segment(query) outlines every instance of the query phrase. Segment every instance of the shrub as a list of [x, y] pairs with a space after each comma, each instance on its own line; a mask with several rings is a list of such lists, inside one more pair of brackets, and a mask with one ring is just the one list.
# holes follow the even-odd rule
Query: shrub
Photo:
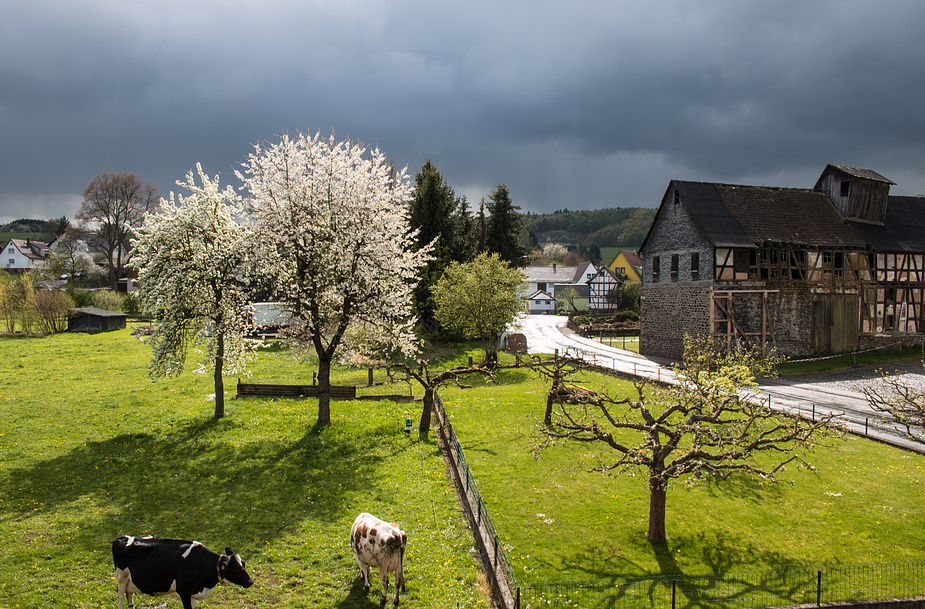
[[121, 307], [121, 311], [126, 314], [135, 317], [139, 316], [142, 311], [142, 303], [136, 292], [132, 292], [124, 295]]
[[73, 286], [68, 286], [66, 290], [67, 295], [69, 296], [74, 304], [73, 306], [80, 308], [93, 306], [91, 292], [84, 290], [78, 289]]
[[63, 332], [67, 330], [68, 311], [74, 307], [74, 301], [68, 294], [59, 290], [52, 290], [44, 289], [35, 291], [34, 303], [39, 323], [44, 332], [51, 333]]
[[120, 294], [111, 290], [98, 290], [92, 292], [91, 299], [94, 307], [105, 310], [117, 312], [121, 311], [124, 297]]
[[636, 311], [628, 310], [624, 310], [626, 311], [621, 311], [614, 315], [613, 320], [615, 322], [635, 321], [639, 321], [640, 317]]

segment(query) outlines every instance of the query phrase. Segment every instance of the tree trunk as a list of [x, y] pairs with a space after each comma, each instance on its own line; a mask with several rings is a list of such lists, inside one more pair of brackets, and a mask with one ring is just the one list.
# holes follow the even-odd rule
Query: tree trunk
[[330, 416], [330, 380], [331, 358], [319, 357], [318, 380], [318, 412], [317, 427], [325, 427], [329, 425], [331, 421]]
[[220, 333], [217, 338], [217, 348], [214, 369], [215, 408], [214, 419], [220, 419], [225, 415], [224, 407], [223, 365], [225, 348], [224, 341], [224, 335]]
[[556, 390], [557, 386], [554, 384], [550, 390], [547, 395], [547, 401], [545, 414], [544, 419], [544, 425], [549, 426], [551, 425], [551, 418], [553, 409], [553, 405], [555, 400]]
[[427, 438], [430, 428], [434, 402], [434, 387], [425, 387], [422, 413], [419, 426], [419, 434], [421, 438]]
[[663, 482], [656, 476], [650, 474], [650, 505], [649, 514], [648, 537], [649, 541], [656, 542], [665, 541], [666, 537], [665, 514], [666, 516], [666, 490]]

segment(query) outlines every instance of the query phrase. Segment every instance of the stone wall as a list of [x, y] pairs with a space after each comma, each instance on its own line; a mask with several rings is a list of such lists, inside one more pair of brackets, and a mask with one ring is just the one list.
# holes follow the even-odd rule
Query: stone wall
[[647, 355], [665, 356], [679, 359], [683, 354], [683, 343], [685, 335], [708, 335], [710, 330], [710, 302], [711, 286], [700, 283], [688, 283], [657, 287], [643, 287], [640, 323], [640, 353]]
[[[640, 350], [641, 354], [680, 358], [683, 353], [683, 340], [685, 335], [706, 336], [710, 334], [710, 310], [713, 287], [702, 282], [676, 283], [642, 287]], [[767, 293], [767, 305], [768, 323], [765, 327], [768, 344], [776, 348], [779, 353], [790, 356], [806, 356], [812, 352], [813, 303], [814, 295], [806, 285], [795, 285]], [[765, 307], [765, 293], [755, 289], [743, 288], [733, 292], [732, 305], [733, 315], [737, 325], [742, 331], [755, 335], [752, 339], [759, 345]], [[728, 308], [728, 299], [724, 301]]]
[[763, 317], [766, 306], [768, 320], [764, 327], [768, 344], [782, 354], [792, 356], [801, 356], [811, 354], [813, 345], [812, 336], [814, 303], [814, 294], [806, 284], [794, 283], [789, 285], [778, 285], [766, 293], [755, 289], [744, 288], [733, 292], [733, 314], [738, 327], [743, 331], [755, 335], [754, 340], [759, 343], [764, 321]]
[[[709, 333], [710, 296], [713, 274], [713, 247], [694, 222], [684, 204], [674, 202], [674, 189], [670, 188], [661, 204], [655, 223], [652, 227], [641, 252], [644, 260], [640, 328], [640, 353], [678, 358], [683, 354], [683, 340], [685, 335], [705, 335]], [[653, 261], [657, 255], [659, 262], [659, 272], [657, 278], [653, 272]], [[696, 269], [692, 269], [692, 254], [697, 254], [700, 263]], [[677, 256], [677, 273], [671, 273], [672, 256]]]

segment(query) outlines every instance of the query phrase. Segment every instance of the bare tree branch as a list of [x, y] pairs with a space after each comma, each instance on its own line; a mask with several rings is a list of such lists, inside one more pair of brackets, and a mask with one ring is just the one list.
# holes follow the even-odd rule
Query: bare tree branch
[[[925, 444], [925, 390], [905, 381], [897, 376], [881, 370], [881, 376], [880, 383], [866, 386], [862, 390], [872, 408], [877, 411], [890, 415], [905, 431], [906, 437], [912, 441]], [[923, 368], [925, 368], [925, 356], [922, 357]]]
[[[745, 474], [759, 479], [773, 481], [791, 463], [812, 470], [812, 466], [803, 455], [816, 441], [830, 430], [830, 418], [809, 421], [774, 413], [763, 403], [753, 399], [747, 392], [757, 374], [769, 375], [776, 359], [761, 357], [750, 351], [719, 352], [707, 342], [688, 339], [683, 366], [674, 369], [680, 383], [668, 388], [650, 388], [644, 383], [634, 383], [636, 395], [619, 399], [575, 385], [574, 376], [585, 367], [576, 357], [534, 361], [533, 369], [552, 382], [548, 397], [553, 407], [539, 428], [543, 437], [534, 449], [538, 454], [561, 440], [588, 443], [599, 442], [612, 451], [611, 459], [599, 454], [597, 464], [586, 470], [618, 474], [643, 469], [648, 475], [650, 494], [649, 540], [665, 540], [665, 495], [672, 482], [684, 478], [703, 479], [709, 477], [724, 479], [734, 474]], [[760, 462], [755, 460], [759, 454], [768, 455]]]

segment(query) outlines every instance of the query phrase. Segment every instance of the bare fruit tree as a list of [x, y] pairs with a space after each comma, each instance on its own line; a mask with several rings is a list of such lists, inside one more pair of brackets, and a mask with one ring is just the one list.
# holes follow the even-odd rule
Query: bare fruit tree
[[591, 471], [618, 474], [643, 470], [647, 475], [650, 500], [647, 538], [655, 543], [665, 541], [667, 494], [672, 482], [681, 479], [727, 478], [735, 474], [772, 481], [790, 464], [813, 470], [803, 456], [829, 428], [829, 420], [809, 421], [776, 413], [750, 393], [756, 376], [772, 374], [775, 361], [741, 348], [724, 354], [706, 341], [687, 338], [685, 342], [684, 366], [675, 369], [679, 382], [667, 388], [650, 388], [643, 384], [635, 383], [635, 395], [617, 399], [603, 392], [570, 385], [567, 381], [575, 362], [557, 364], [543, 372], [554, 383], [549, 395], [557, 405], [550, 422], [538, 425], [543, 437], [537, 448], [541, 451], [560, 441], [599, 443], [606, 449]]
[[142, 224], [146, 213], [156, 208], [160, 200], [157, 190], [153, 185], [145, 183], [134, 173], [124, 173], [104, 172], [94, 177], [84, 191], [82, 204], [75, 217], [81, 224], [85, 239], [92, 248], [104, 254], [112, 290], [117, 290], [119, 281], [124, 275], [133, 255], [131, 244], [135, 232]]
[[[903, 429], [906, 437], [912, 441], [925, 444], [925, 387], [920, 383], [916, 384], [896, 374], [882, 372], [880, 382], [865, 386], [862, 390], [873, 409], [891, 416]], [[925, 367], [925, 358], [923, 358], [923, 367]]]

